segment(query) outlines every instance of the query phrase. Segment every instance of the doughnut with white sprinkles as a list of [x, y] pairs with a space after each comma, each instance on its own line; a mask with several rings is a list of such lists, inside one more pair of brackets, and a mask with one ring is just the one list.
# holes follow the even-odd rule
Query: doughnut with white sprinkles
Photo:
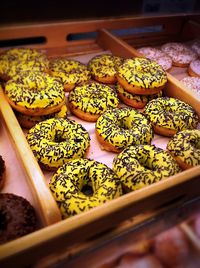
[[56, 79], [45, 73], [39, 72], [31, 72], [27, 71], [15, 76], [13, 79], [12, 79], [7, 82], [5, 86], [5, 94], [11, 106], [16, 110], [24, 114], [37, 116], [44, 115], [59, 111], [65, 102], [65, 97], [63, 85]]
[[154, 61], [149, 59], [141, 58], [134, 58], [132, 59], [127, 59], [118, 67], [117, 72], [117, 79], [118, 81], [125, 90], [131, 93], [145, 95], [149, 95], [158, 93], [159, 91], [163, 89], [167, 81], [167, 76], [165, 72], [160, 65], [159, 65]]

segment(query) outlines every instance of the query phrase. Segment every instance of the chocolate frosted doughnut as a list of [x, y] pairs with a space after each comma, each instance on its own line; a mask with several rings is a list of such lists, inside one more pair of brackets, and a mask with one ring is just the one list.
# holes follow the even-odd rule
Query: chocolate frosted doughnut
[[154, 99], [147, 103], [145, 107], [144, 113], [149, 117], [152, 124], [155, 132], [161, 135], [168, 136], [172, 136], [179, 131], [189, 129], [196, 129], [198, 122], [198, 116], [193, 108], [189, 105], [180, 100], [174, 98], [166, 97], [159, 97], [161, 98]]
[[108, 110], [101, 115], [98, 119], [95, 126], [97, 138], [101, 145], [103, 149], [108, 151], [119, 152], [123, 150], [127, 146], [133, 144], [150, 144], [152, 140], [153, 136], [153, 130], [151, 125], [148, 119], [141, 113], [135, 109], [128, 107], [124, 107], [122, 108], [117, 108]]
[[118, 81], [125, 90], [131, 93], [145, 95], [149, 95], [158, 93], [159, 91], [163, 89], [167, 81], [167, 76], [163, 68], [154, 61], [149, 59], [141, 58], [134, 58], [132, 59], [127, 59], [118, 67], [117, 72], [117, 79]]
[[67, 58], [59, 58], [61, 59], [56, 59], [50, 62], [50, 67], [49, 67], [51, 75], [60, 79], [64, 85], [64, 88], [66, 92], [68, 92], [72, 90], [75, 86], [80, 85], [90, 80], [90, 75], [89, 71], [85, 65], [78, 61], [66, 59]]
[[[49, 185], [51, 191], [60, 208], [62, 214], [64, 218], [78, 214], [100, 205], [104, 203], [122, 195], [122, 191], [121, 186], [119, 179], [112, 169], [108, 168], [106, 165], [93, 160], [87, 159], [76, 159], [78, 160], [73, 160], [67, 163], [58, 169], [52, 178]], [[91, 192], [87, 196], [83, 188], [88, 186], [91, 188]]]
[[34, 208], [32, 206], [25, 198], [9, 193], [1, 193], [0, 196], [0, 242], [1, 244], [6, 242], [20, 237], [30, 233], [36, 230], [37, 226], [37, 220]]
[[41, 122], [37, 124], [29, 130], [27, 136], [27, 140], [36, 158], [42, 167], [53, 170], [61, 166], [65, 163], [73, 159], [85, 157], [90, 144], [90, 138], [88, 132], [79, 124], [74, 121], [69, 119], [57, 118], [52, 118]]
[[172, 139], [168, 142], [167, 149], [174, 158], [178, 163], [183, 170], [187, 169], [200, 165], [200, 130], [186, 130], [179, 132], [171, 138]]
[[163, 150], [152, 145], [131, 145], [123, 150], [120, 154], [116, 156], [113, 162], [113, 169], [116, 173], [120, 179], [123, 187], [127, 191], [133, 191], [154, 183], [167, 178], [168, 177], [174, 175], [181, 171], [178, 165], [171, 155], [167, 152]]

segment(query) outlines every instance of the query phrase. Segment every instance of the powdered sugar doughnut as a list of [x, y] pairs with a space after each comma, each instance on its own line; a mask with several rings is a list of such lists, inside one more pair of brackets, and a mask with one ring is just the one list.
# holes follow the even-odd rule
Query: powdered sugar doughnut
[[158, 63], [158, 64], [162, 66], [162, 67], [165, 71], [169, 70], [172, 66], [172, 59], [162, 51], [158, 49], [151, 47], [143, 47], [137, 50], [139, 51], [139, 52], [150, 59], [152, 59]]
[[189, 75], [192, 76], [196, 77], [200, 77], [200, 60], [198, 59], [193, 61], [192, 61], [189, 66], [188, 71]]
[[191, 47], [191, 49], [197, 53], [199, 57], [200, 55], [200, 40], [194, 40], [196, 41], [192, 42]]
[[172, 43], [167, 43], [162, 46], [161, 45], [161, 50], [171, 57], [173, 63], [171, 63], [175, 66], [182, 67], [187, 67], [190, 63], [190, 62], [194, 60], [198, 57], [196, 53], [190, 49], [185, 45], [181, 44], [182, 43], [170, 42]]
[[200, 100], [200, 77], [186, 77], [181, 80], [179, 81], [181, 82], [189, 89], [194, 93], [196, 97]]

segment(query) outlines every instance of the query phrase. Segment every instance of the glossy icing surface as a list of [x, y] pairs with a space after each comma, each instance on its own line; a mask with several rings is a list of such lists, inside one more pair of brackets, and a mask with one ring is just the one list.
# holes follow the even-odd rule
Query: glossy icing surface
[[137, 110], [132, 108], [125, 107], [123, 108], [117, 108], [108, 110], [101, 115], [97, 120], [95, 128], [99, 135], [108, 143], [120, 150], [124, 149], [127, 146], [131, 144], [150, 144], [152, 140], [153, 136], [153, 132], [152, 127], [147, 118]]
[[[64, 218], [70, 216], [78, 214], [100, 205], [104, 203], [122, 195], [122, 191], [120, 181], [116, 174], [109, 168], [106, 165], [93, 160], [85, 159], [77, 159], [69, 162], [58, 169], [52, 178], [49, 185], [50, 189], [60, 208], [62, 214]], [[84, 186], [89, 186], [92, 188], [92, 192], [90, 195], [86, 195], [83, 191]]]
[[88, 132], [79, 124], [74, 121], [69, 119], [57, 118], [52, 118], [41, 122], [37, 124], [32, 128], [29, 131], [27, 135], [27, 140], [30, 146], [33, 153], [40, 164], [48, 169], [54, 169], [59, 167], [70, 160], [84, 157], [90, 144], [90, 138]]
[[122, 64], [123, 60], [122, 58], [111, 55], [105, 54], [101, 54], [103, 55], [98, 55], [91, 59], [88, 64], [88, 68], [90, 71], [93, 77], [100, 77], [111, 76], [115, 76], [116, 74], [117, 69], [120, 64]]
[[144, 113], [149, 116], [150, 120], [152, 124], [157, 125], [164, 128], [169, 129], [177, 130], [178, 131], [188, 129], [195, 129], [198, 123], [198, 117], [196, 113], [192, 107], [184, 102], [174, 98], [166, 97], [159, 97], [161, 98], [154, 99], [147, 103]]
[[54, 78], [49, 75], [45, 73], [32, 71], [32, 72], [27, 71], [22, 74], [17, 75], [7, 82], [5, 86], [5, 93], [10, 100], [17, 105], [22, 107], [25, 109], [29, 109], [39, 108], [44, 109], [48, 107], [53, 107], [59, 104], [64, 101], [65, 96], [64, 94], [63, 85]]
[[60, 78], [63, 83], [66, 84], [74, 84], [78, 85], [83, 83], [89, 81], [90, 77], [90, 74], [86, 66], [80, 62], [78, 61], [62, 58], [60, 59], [56, 59], [50, 62], [50, 73], [55, 77]]
[[132, 59], [126, 59], [123, 64], [119, 66], [117, 73], [121, 78], [126, 80], [129, 84], [139, 87], [147, 89], [155, 88], [163, 86], [167, 81], [167, 77], [165, 72], [160, 65], [159, 65], [155, 62], [149, 59], [141, 58], [136, 58]]
[[172, 152], [174, 156], [178, 157], [184, 162], [188, 165], [192, 167], [195, 166], [200, 165], [200, 130], [185, 130], [178, 133], [172, 137], [168, 143], [167, 148], [170, 152]]
[[75, 107], [79, 109], [84, 112], [92, 114], [102, 114], [106, 109], [111, 108], [117, 107], [119, 105], [119, 101], [116, 92], [111, 87], [97, 83], [91, 83], [80, 86], [79, 86], [70, 92], [68, 98], [70, 103]]
[[171, 155], [167, 152], [153, 145], [132, 145], [127, 147], [118, 155], [114, 158], [113, 165], [113, 169], [119, 177], [121, 181], [124, 188], [128, 191], [133, 191], [144, 187], [166, 178], [180, 172], [180, 169], [178, 165]]

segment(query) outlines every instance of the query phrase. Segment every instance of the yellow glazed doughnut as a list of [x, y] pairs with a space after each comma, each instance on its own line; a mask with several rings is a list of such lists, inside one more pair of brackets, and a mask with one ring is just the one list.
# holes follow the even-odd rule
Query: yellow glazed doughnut
[[167, 81], [167, 76], [165, 72], [162, 68], [162, 67], [152, 60], [143, 58], [136, 58], [132, 59], [126, 59], [123, 64], [121, 64], [118, 68], [117, 75], [117, 79], [118, 81], [125, 90], [129, 92], [134, 94], [149, 95], [158, 93], [159, 91], [163, 89]]
[[142, 109], [147, 103], [149, 101], [154, 98], [161, 97], [162, 95], [162, 91], [158, 92], [157, 94], [147, 95], [142, 95], [132, 94], [124, 90], [120, 84], [118, 82], [116, 85], [116, 91], [120, 100], [127, 105], [128, 105], [134, 108], [138, 109]]
[[98, 119], [95, 126], [97, 138], [101, 145], [103, 149], [108, 151], [119, 152], [123, 150], [127, 146], [133, 144], [150, 144], [152, 140], [153, 136], [153, 132], [152, 127], [147, 118], [142, 114], [138, 111], [132, 108], [128, 107], [123, 107], [125, 108], [120, 108], [110, 109], [103, 113]]
[[198, 59], [193, 61], [192, 61], [189, 66], [188, 68], [188, 72], [190, 76], [197, 77], [199, 77], [200, 79], [200, 60]]
[[116, 92], [111, 87], [97, 83], [90, 83], [82, 86], [77, 87], [69, 93], [68, 97], [69, 105], [71, 112], [81, 119], [92, 122], [95, 122], [98, 118], [106, 109], [110, 108], [114, 108], [118, 106], [119, 105], [119, 101]]
[[36, 158], [41, 165], [43, 167], [47, 169], [54, 169], [59, 167], [70, 160], [84, 157], [86, 154], [90, 144], [90, 138], [88, 132], [79, 124], [74, 121], [69, 119], [57, 118], [52, 118], [41, 122], [37, 124], [32, 128], [28, 132], [27, 136], [27, 140]]
[[167, 149], [174, 158], [178, 163], [183, 170], [188, 169], [198, 165], [200, 165], [200, 130], [185, 130], [180, 132], [179, 132], [171, 138], [172, 139], [168, 142]]
[[147, 103], [145, 107], [144, 113], [149, 116], [151, 122], [153, 126], [155, 132], [161, 135], [168, 136], [172, 136], [179, 131], [189, 129], [196, 129], [198, 122], [198, 116], [194, 110], [190, 105], [183, 102], [177, 99], [166, 97], [159, 97], [161, 98], [154, 99]]
[[120, 154], [115, 157], [113, 163], [113, 169], [120, 179], [122, 184], [123, 189], [128, 192], [132, 191], [137, 190], [146, 186], [154, 183], [174, 175], [180, 171], [179, 166], [170, 154], [162, 149], [158, 148], [153, 145], [131, 145], [123, 150]]
[[58, 112], [57, 112], [42, 116], [30, 116], [17, 112], [16, 111], [16, 116], [21, 126], [22, 127], [28, 129], [32, 128], [36, 124], [47, 119], [52, 118], [66, 118], [67, 116], [67, 112], [68, 110], [66, 104], [64, 104]]
[[28, 48], [13, 48], [6, 51], [2, 54], [0, 56], [0, 76], [3, 80], [7, 81], [16, 75], [23, 71], [33, 71], [33, 70], [37, 71], [48, 72], [49, 66], [49, 62], [46, 55], [34, 49]]
[[[49, 185], [51, 191], [60, 208], [63, 218], [75, 215], [81, 213], [98, 206], [122, 195], [122, 191], [121, 186], [119, 179], [113, 171], [104, 164], [98, 162], [93, 160], [85, 159], [77, 159], [69, 162], [58, 169], [52, 178]], [[90, 195], [86, 195], [84, 191], [85, 187], [90, 187], [92, 191]]]
[[9, 103], [16, 110], [24, 114], [37, 116], [44, 115], [59, 111], [65, 102], [65, 96], [63, 86], [59, 81], [49, 75], [45, 73], [37, 72], [29, 72], [27, 71], [15, 76], [15, 77], [7, 82], [5, 86], [5, 93]]
[[18, 48], [12, 48], [5, 51], [0, 55], [0, 58], [7, 59], [9, 61], [19, 60], [22, 61], [27, 61], [38, 58], [46, 58], [46, 55], [43, 53], [35, 49], [31, 48], [20, 47]]
[[50, 62], [50, 74], [55, 77], [60, 78], [62, 82], [64, 85], [65, 91], [68, 92], [72, 90], [75, 86], [84, 84], [84, 83], [89, 81], [90, 79], [90, 75], [89, 71], [85, 65], [78, 61], [63, 58], [59, 59], [56, 59]]
[[116, 71], [119, 65], [122, 64], [123, 60], [122, 58], [107, 54], [101, 54], [103, 55], [98, 55], [91, 59], [88, 64], [88, 68], [90, 71], [93, 78], [94, 79], [99, 82], [104, 83], [113, 84], [117, 81], [116, 76]]

